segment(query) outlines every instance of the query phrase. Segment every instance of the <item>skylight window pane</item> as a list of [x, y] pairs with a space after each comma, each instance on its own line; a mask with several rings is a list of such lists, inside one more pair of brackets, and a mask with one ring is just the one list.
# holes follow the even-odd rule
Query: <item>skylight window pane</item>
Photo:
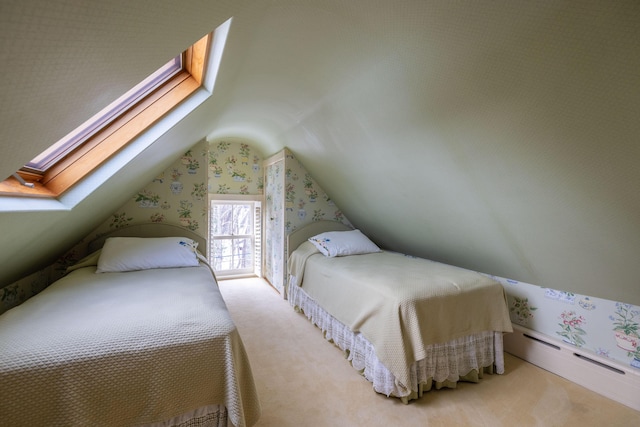
[[25, 165], [26, 169], [42, 173], [62, 158], [68, 153], [111, 122], [144, 97], [182, 70], [182, 55], [178, 55], [140, 83], [102, 110], [66, 136], [54, 144], [38, 156]]

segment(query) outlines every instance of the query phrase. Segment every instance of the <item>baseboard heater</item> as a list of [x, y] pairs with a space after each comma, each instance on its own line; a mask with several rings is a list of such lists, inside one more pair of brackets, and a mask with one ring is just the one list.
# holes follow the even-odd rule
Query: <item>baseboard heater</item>
[[640, 371], [612, 360], [589, 353], [569, 344], [551, 338], [543, 334], [518, 325], [513, 325], [515, 332], [504, 335], [504, 351], [539, 367], [580, 385], [601, 395], [621, 403], [636, 410], [640, 411]]

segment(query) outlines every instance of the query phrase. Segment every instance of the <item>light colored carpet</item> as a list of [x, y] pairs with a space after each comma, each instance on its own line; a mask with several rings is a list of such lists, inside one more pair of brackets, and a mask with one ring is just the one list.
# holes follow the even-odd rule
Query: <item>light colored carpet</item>
[[371, 426], [627, 426], [640, 426], [640, 413], [510, 355], [505, 355], [506, 373], [502, 375], [486, 375], [479, 384], [459, 383], [457, 389], [431, 391], [408, 405], [374, 392], [371, 385], [349, 363], [338, 348], [325, 340], [320, 330], [312, 325], [303, 314], [298, 313], [262, 279], [220, 280], [220, 288], [247, 350], [260, 397], [263, 412], [257, 426], [262, 427], [310, 426], [314, 427]]

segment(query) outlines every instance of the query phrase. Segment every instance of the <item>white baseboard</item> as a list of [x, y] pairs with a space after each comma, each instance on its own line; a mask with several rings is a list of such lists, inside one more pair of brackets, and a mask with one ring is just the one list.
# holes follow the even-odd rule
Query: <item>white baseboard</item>
[[588, 353], [576, 347], [557, 340], [552, 339], [545, 335], [518, 325], [513, 325], [515, 331], [504, 335], [504, 351], [604, 396], [634, 409], [640, 411], [640, 371], [603, 357]]

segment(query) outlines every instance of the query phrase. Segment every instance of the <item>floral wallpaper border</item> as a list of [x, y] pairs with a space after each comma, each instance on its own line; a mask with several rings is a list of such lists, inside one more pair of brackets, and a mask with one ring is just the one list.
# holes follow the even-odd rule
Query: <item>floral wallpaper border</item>
[[512, 323], [543, 333], [551, 339], [557, 339], [602, 357], [607, 358], [636, 369], [640, 369], [640, 307], [625, 303], [597, 298], [538, 286], [505, 278], [490, 276], [499, 281], [505, 289]]

